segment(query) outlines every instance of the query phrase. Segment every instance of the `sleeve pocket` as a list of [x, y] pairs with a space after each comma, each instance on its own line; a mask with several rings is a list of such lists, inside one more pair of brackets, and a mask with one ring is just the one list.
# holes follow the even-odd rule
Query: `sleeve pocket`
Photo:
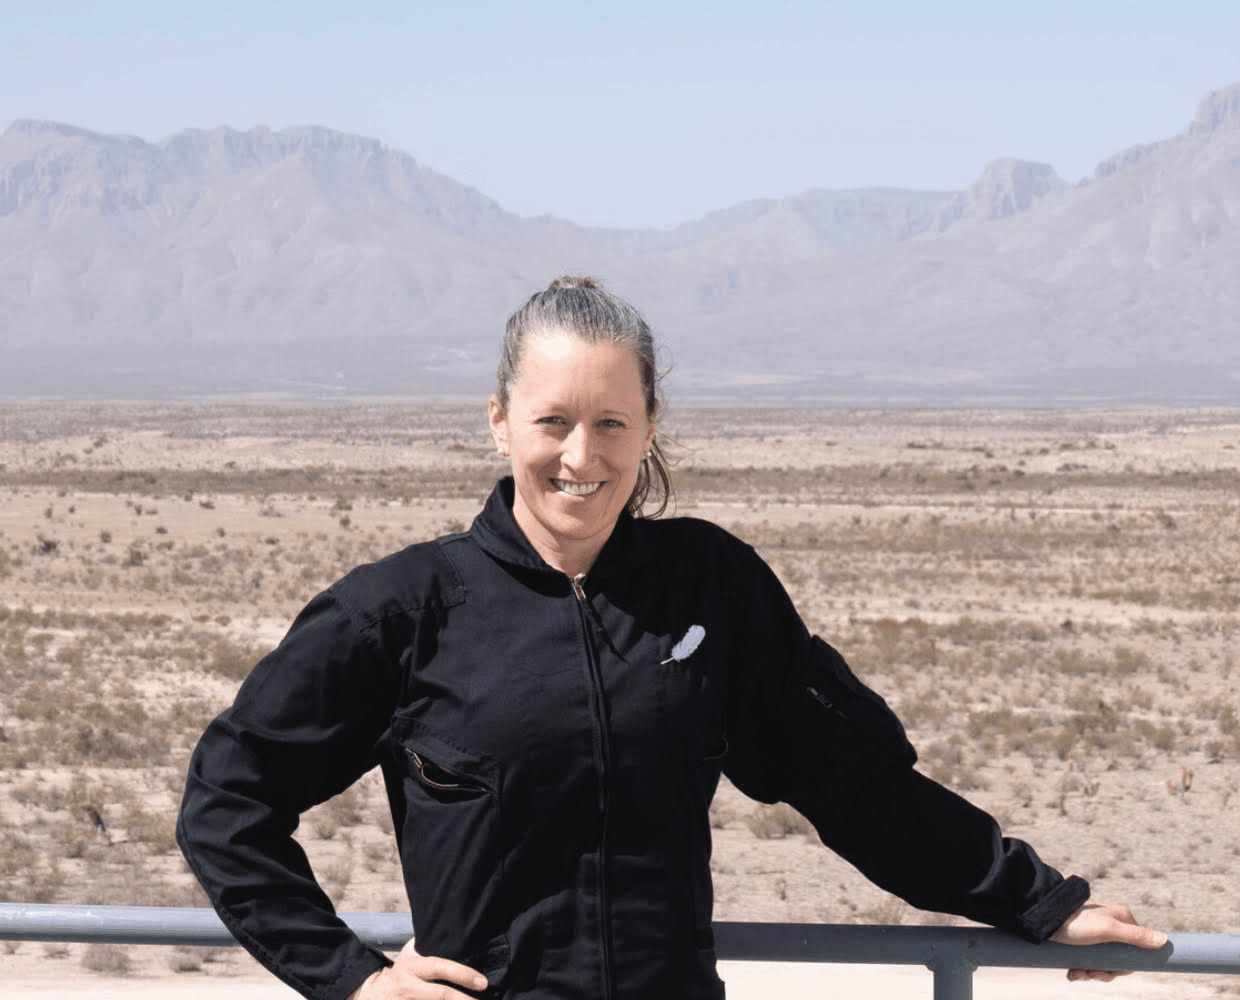
[[916, 761], [916, 753], [907, 738], [903, 725], [881, 697], [858, 680], [838, 652], [819, 638], [813, 637], [811, 660], [790, 678], [791, 690], [787, 692], [788, 732], [795, 734], [805, 759], [818, 761], [819, 766], [834, 768], [842, 766], [872, 768], [894, 765], [910, 765]]

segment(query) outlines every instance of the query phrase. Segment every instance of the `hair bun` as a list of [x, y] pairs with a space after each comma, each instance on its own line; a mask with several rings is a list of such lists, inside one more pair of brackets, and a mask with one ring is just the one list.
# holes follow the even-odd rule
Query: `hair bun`
[[587, 276], [562, 275], [556, 278], [551, 282], [549, 287], [554, 288], [584, 288], [595, 289], [600, 287], [598, 283], [594, 278]]

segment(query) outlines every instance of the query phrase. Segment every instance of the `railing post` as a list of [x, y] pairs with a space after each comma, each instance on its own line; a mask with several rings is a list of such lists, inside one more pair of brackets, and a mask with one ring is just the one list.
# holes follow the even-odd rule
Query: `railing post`
[[978, 966], [962, 954], [949, 952], [938, 956], [928, 964], [933, 976], [933, 1000], [972, 1000], [973, 992], [973, 974]]

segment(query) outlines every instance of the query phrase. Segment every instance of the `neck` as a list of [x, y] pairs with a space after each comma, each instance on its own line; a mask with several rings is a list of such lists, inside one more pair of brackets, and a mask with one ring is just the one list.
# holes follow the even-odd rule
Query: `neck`
[[582, 540], [554, 538], [531, 514], [518, 497], [513, 507], [514, 520], [528, 542], [548, 565], [572, 578], [588, 572], [614, 528], [614, 522], [606, 531]]
[[518, 524], [533, 548], [548, 565], [572, 578], [588, 572], [602, 547], [603, 541], [585, 543], [578, 545], [555, 543], [548, 539], [538, 537], [538, 533], [528, 530], [518, 519]]

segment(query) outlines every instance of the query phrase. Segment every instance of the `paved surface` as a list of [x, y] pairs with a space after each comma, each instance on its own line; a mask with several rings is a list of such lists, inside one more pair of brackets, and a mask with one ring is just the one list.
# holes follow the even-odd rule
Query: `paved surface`
[[[227, 975], [172, 974], [112, 979], [45, 962], [42, 969], [24, 970], [14, 976], [6, 975], [6, 956], [0, 956], [0, 974], [5, 980], [0, 992], [8, 1000], [67, 1000], [90, 997], [94, 1000], [203, 1000], [294, 1000], [298, 994], [261, 972]], [[845, 965], [819, 966], [784, 963], [722, 962], [721, 973], [728, 985], [728, 1000], [915, 1000], [932, 997], [932, 979], [927, 971], [910, 967]], [[986, 970], [975, 975], [973, 1000], [1208, 1000], [1218, 999], [1217, 984], [1227, 984], [1230, 991], [1240, 991], [1240, 977], [1213, 977], [1137, 974], [1111, 984], [1067, 982], [1062, 970]]]

